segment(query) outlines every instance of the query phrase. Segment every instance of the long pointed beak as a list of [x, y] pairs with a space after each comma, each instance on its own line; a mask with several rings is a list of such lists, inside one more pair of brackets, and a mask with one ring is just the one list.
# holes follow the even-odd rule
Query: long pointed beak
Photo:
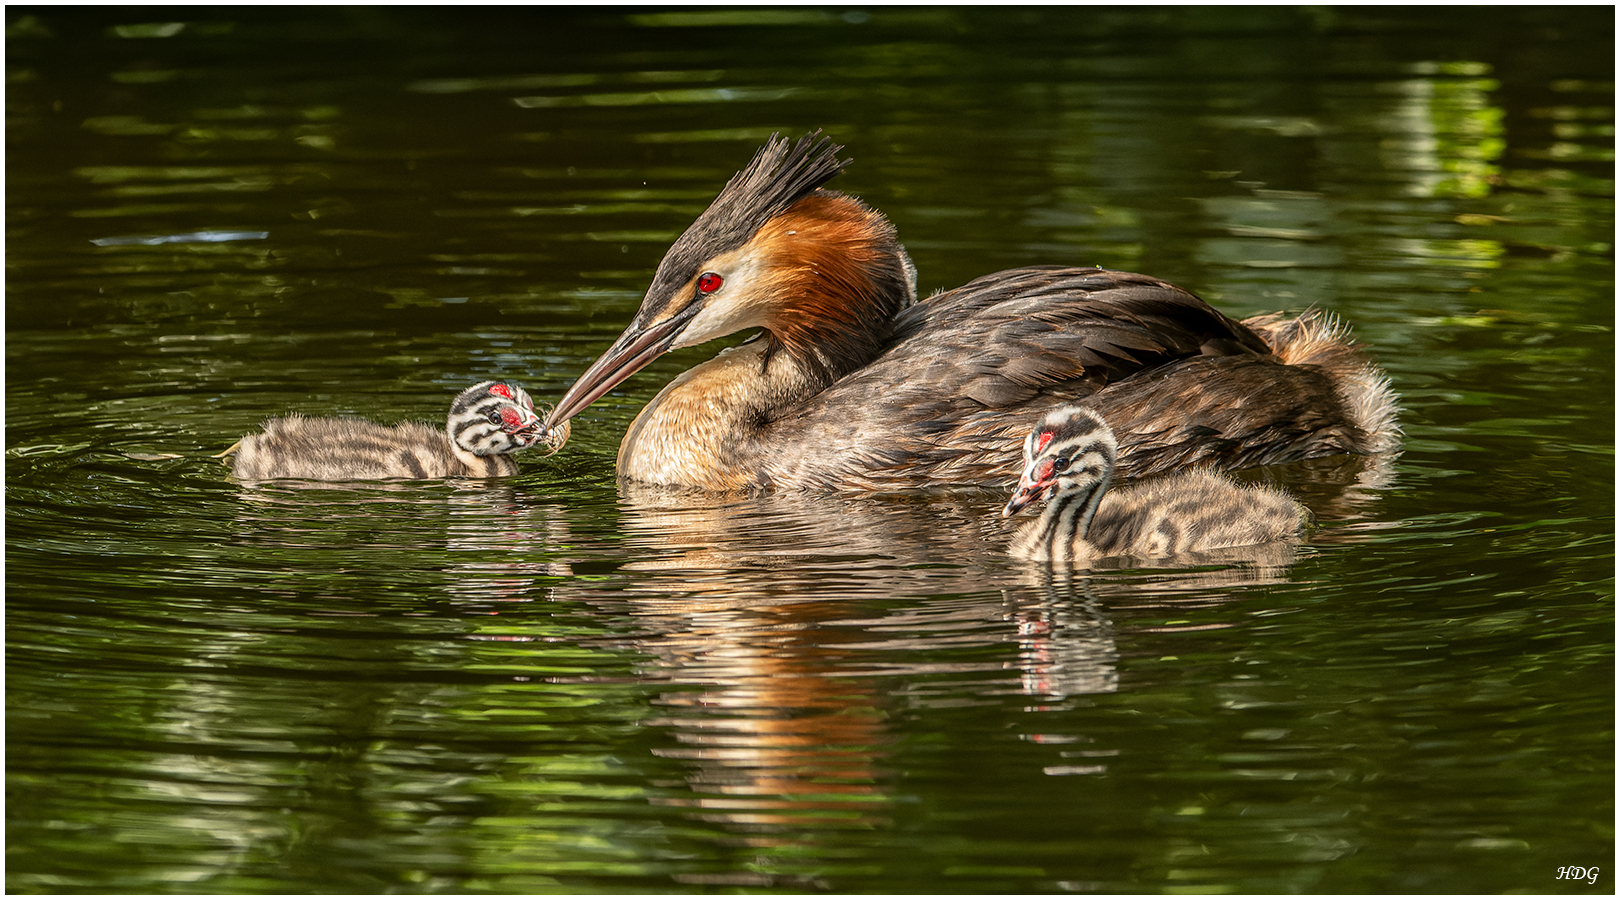
[[632, 325], [580, 376], [544, 421], [547, 431], [554, 430], [656, 358], [669, 350], [691, 316], [683, 312], [643, 329]]

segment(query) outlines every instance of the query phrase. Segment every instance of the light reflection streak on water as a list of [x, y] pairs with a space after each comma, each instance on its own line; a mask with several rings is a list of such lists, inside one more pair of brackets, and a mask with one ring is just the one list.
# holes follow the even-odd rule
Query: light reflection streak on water
[[268, 231], [202, 231], [177, 234], [159, 235], [143, 235], [112, 237], [91, 239], [91, 243], [100, 246], [129, 246], [133, 245], [152, 246], [164, 244], [207, 243], [218, 243], [266, 239], [270, 236]]

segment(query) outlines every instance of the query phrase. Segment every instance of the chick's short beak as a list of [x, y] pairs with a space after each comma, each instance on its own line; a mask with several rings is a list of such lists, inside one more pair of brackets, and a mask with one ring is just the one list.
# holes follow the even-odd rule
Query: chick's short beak
[[1052, 485], [1053, 481], [1051, 477], [1050, 463], [1039, 467], [1034, 466], [1026, 467], [1012, 496], [1002, 511], [1002, 516], [1012, 516], [1026, 506], [1042, 497]]

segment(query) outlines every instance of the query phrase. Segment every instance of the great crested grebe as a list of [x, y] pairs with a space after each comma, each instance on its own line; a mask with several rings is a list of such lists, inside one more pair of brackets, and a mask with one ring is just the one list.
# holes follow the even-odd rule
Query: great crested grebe
[[1121, 444], [1119, 473], [1132, 478], [1198, 463], [1226, 470], [1347, 453], [1373, 454], [1397, 447], [1396, 403], [1384, 376], [1360, 355], [1344, 330], [1327, 317], [1229, 319], [1186, 291], [1149, 276], [1100, 269], [1047, 266], [1006, 270], [918, 301], [915, 269], [887, 219], [857, 199], [820, 188], [847, 165], [831, 140], [816, 131], [793, 142], [774, 136], [668, 250], [632, 323], [568, 390], [546, 422], [557, 427], [661, 354], [752, 327], [764, 332], [677, 377], [640, 412], [622, 441], [617, 461], [621, 477], [665, 485], [724, 491], [766, 488], [902, 491], [940, 485], [997, 486], [1016, 470], [1019, 442], [1032, 416], [1081, 399], [1111, 421]]
[[1040, 518], [1021, 527], [1008, 552], [1025, 559], [1083, 565], [1094, 559], [1122, 556], [1155, 559], [1226, 549], [1300, 540], [1315, 522], [1311, 512], [1284, 492], [1261, 486], [1239, 486], [1221, 475], [1205, 470], [1156, 477], [1109, 492], [1118, 450], [1113, 430], [1093, 411], [1081, 406], [1067, 406], [1048, 412], [1027, 436], [1023, 446], [1025, 467], [1003, 514], [1009, 517], [1037, 498], [1049, 497]]
[[568, 438], [564, 429], [543, 430], [529, 395], [519, 386], [486, 380], [460, 393], [452, 403], [444, 429], [410, 421], [389, 427], [356, 418], [306, 418], [295, 415], [265, 421], [262, 434], [246, 436], [220, 456], [234, 455], [232, 477], [243, 480], [296, 479], [317, 480], [426, 479], [458, 476], [503, 477], [518, 474], [518, 466], [507, 454], [543, 442], [556, 449]]

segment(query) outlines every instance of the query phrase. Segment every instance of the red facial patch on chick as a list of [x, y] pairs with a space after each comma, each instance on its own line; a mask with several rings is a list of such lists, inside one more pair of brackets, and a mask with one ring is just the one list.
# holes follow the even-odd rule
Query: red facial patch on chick
[[516, 409], [508, 407], [501, 410], [501, 413], [504, 424], [504, 430], [511, 431], [523, 430], [528, 424], [528, 419], [520, 412]]
[[1044, 460], [1034, 469], [1034, 485], [1043, 488], [1053, 480], [1054, 472], [1054, 462], [1051, 460]]
[[1051, 442], [1055, 433], [1050, 431], [1043, 431], [1038, 434], [1034, 451], [1037, 454], [1044, 450]]
[[498, 383], [491, 386], [488, 390], [491, 394], [509, 399], [515, 399], [515, 396], [510, 387], [504, 384]]

